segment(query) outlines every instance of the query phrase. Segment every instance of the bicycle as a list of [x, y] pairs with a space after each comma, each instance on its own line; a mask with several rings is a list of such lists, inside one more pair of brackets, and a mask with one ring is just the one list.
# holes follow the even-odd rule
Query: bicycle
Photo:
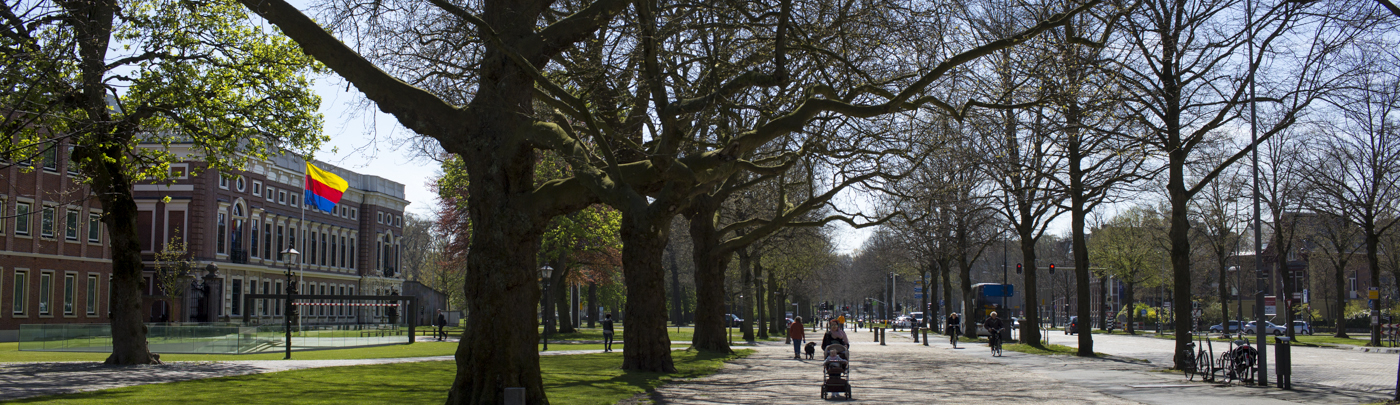
[[1002, 344], [1000, 336], [999, 329], [995, 330], [989, 330], [990, 335], [989, 338], [989, 345], [992, 353], [994, 357], [1000, 357], [1002, 354]]
[[950, 342], [953, 348], [957, 349], [957, 343], [959, 338], [960, 332], [959, 327], [955, 326], [949, 326], [950, 336]]
[[1178, 355], [1178, 360], [1181, 366], [1183, 372], [1188, 381], [1192, 381], [1198, 368], [1195, 350], [1193, 350], [1197, 345], [1193, 342], [1189, 342], [1186, 348], [1181, 351]]

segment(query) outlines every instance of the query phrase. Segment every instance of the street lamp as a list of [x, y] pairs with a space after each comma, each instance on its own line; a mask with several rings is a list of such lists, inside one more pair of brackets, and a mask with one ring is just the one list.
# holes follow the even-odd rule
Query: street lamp
[[284, 360], [291, 360], [292, 334], [292, 319], [295, 315], [296, 310], [292, 298], [296, 289], [293, 277], [292, 267], [292, 263], [296, 262], [300, 253], [295, 248], [289, 248], [281, 252], [284, 256], [289, 257], [286, 266], [285, 274], [287, 281], [286, 297], [284, 322], [285, 336], [285, 353]]
[[540, 268], [540, 272], [543, 282], [544, 304], [544, 311], [541, 316], [544, 329], [544, 335], [542, 351], [548, 351], [548, 329], [549, 317], [546, 315], [551, 311], [549, 299], [549, 283], [552, 271], [553, 271], [552, 267], [547, 265]]

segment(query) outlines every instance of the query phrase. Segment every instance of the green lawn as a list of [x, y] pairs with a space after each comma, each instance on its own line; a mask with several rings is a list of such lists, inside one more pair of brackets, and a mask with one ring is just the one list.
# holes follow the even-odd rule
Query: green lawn
[[[1043, 349], [1024, 344], [1005, 344], [1002, 348], [1007, 351], [1015, 351], [1029, 354], [1046, 355], [1077, 355], [1077, 348], [1056, 344], [1045, 345]], [[1107, 356], [1106, 354], [1096, 352], [1095, 356]]]
[[[578, 328], [577, 332], [561, 334], [557, 333], [550, 334], [548, 338], [552, 341], [580, 340], [585, 341], [601, 341], [603, 338], [601, 328]], [[668, 335], [672, 341], [692, 341], [694, 334], [694, 327], [667, 327]], [[731, 328], [729, 335], [738, 340], [744, 336], [738, 328]], [[625, 328], [618, 327], [614, 329], [616, 334], [615, 338], [620, 340], [625, 333]], [[779, 341], [783, 339], [782, 333], [776, 335], [772, 335], [767, 339], [760, 339], [758, 340]], [[542, 334], [544, 329], [540, 329]]]
[[[422, 357], [454, 355], [458, 343], [450, 342], [421, 341], [410, 345], [394, 345], [330, 350], [294, 351], [291, 358], [299, 360], [323, 360]], [[11, 362], [103, 361], [108, 357], [107, 353], [58, 352], [34, 351], [17, 351], [18, 344], [14, 342], [0, 343], [0, 363]], [[218, 354], [162, 354], [161, 359], [165, 361], [226, 361], [249, 360], [278, 360], [284, 357], [283, 352], [238, 355]], [[603, 344], [569, 344], [551, 343], [549, 351], [582, 350], [602, 350]], [[622, 344], [614, 344], [614, 350], [621, 351]], [[677, 349], [687, 345], [675, 345]]]
[[[161, 384], [154, 384], [76, 394], [31, 398], [13, 403], [78, 404], [251, 404], [317, 404], [442, 403], [455, 375], [455, 363], [446, 361], [312, 369]], [[685, 351], [673, 352], [677, 373], [671, 374], [620, 371], [623, 356], [619, 353], [540, 357], [546, 393], [553, 404], [612, 404], [640, 393], [644, 393], [672, 379], [695, 378], [713, 373], [722, 366], [723, 361], [752, 354], [752, 350], [741, 350], [734, 356], [725, 356]]]

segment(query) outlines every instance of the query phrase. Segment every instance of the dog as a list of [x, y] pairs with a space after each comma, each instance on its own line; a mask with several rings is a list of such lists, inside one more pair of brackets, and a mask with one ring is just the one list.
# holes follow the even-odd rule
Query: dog
[[816, 349], [816, 342], [808, 342], [805, 346], [805, 354], [807, 359], [813, 359]]

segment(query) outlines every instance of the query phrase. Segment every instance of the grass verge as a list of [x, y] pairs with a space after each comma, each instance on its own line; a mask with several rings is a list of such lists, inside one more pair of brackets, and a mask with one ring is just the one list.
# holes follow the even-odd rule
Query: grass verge
[[[82, 393], [24, 399], [12, 403], [79, 404], [133, 404], [148, 405], [171, 404], [328, 404], [443, 403], [455, 376], [456, 367], [453, 361], [322, 368], [139, 386]], [[650, 390], [673, 379], [694, 378], [711, 374], [719, 370], [725, 361], [750, 355], [753, 350], [739, 350], [732, 356], [686, 350], [672, 353], [678, 372], [670, 374], [621, 371], [622, 353], [614, 353], [540, 357], [544, 386], [551, 402], [557, 404], [611, 404]]]
[[[329, 350], [293, 351], [292, 358], [296, 360], [336, 360], [449, 356], [455, 354], [458, 344], [454, 342], [421, 341], [410, 345], [393, 345]], [[11, 362], [30, 362], [103, 361], [108, 357], [108, 353], [17, 351], [18, 343], [0, 343], [0, 363]], [[284, 356], [284, 352], [234, 355], [230, 354], [162, 354], [161, 361], [229, 361], [252, 360], [281, 360]], [[551, 343], [549, 351], [594, 350], [603, 350], [603, 344], [569, 344]], [[622, 344], [614, 344], [614, 349], [620, 352]], [[676, 345], [673, 347], [684, 347], [687, 345]]]
[[[1046, 345], [1042, 348], [1038, 348], [1027, 344], [1008, 344], [1003, 346], [1003, 350], [1039, 355], [1068, 355], [1073, 356], [1077, 355], [1077, 348], [1063, 345], [1054, 344]], [[1109, 355], [1097, 352], [1094, 354], [1098, 357], [1105, 357]]]

